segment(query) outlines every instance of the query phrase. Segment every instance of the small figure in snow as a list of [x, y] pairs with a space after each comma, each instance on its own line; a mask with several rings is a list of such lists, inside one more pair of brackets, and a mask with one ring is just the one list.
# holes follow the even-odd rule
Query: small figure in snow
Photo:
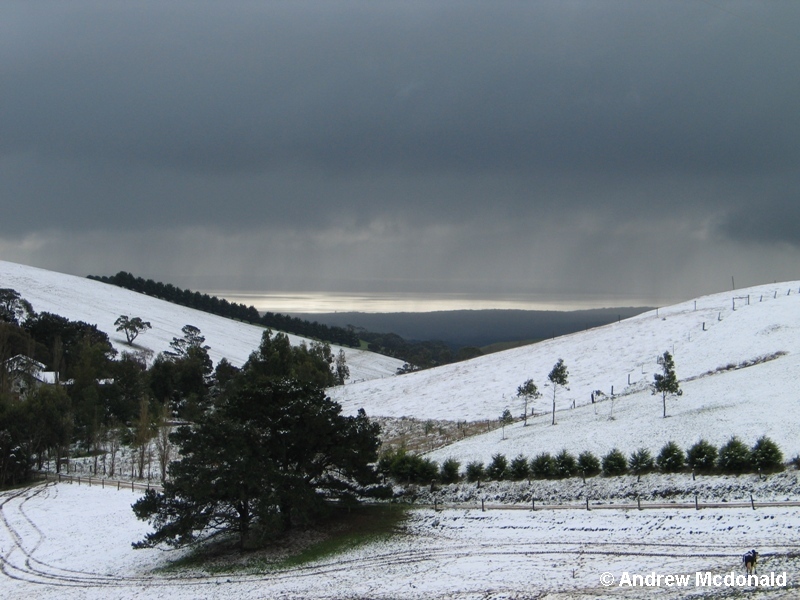
[[748, 574], [756, 574], [756, 566], [759, 554], [754, 548], [743, 555], [743, 562], [745, 569]]

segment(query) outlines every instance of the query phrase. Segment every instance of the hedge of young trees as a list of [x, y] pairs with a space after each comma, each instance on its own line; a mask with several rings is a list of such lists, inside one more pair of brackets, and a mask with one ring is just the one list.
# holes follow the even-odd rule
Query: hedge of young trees
[[639, 476], [654, 472], [667, 473], [693, 472], [703, 474], [775, 473], [784, 469], [784, 456], [777, 444], [764, 435], [750, 448], [735, 436], [719, 448], [705, 440], [700, 440], [685, 451], [675, 442], [667, 442], [655, 457], [647, 448], [640, 448], [627, 455], [616, 447], [600, 457], [586, 450], [577, 456], [564, 449], [554, 455], [548, 452], [542, 452], [530, 458], [520, 454], [510, 461], [504, 454], [495, 454], [487, 465], [477, 460], [469, 462], [461, 472], [461, 463], [452, 458], [445, 460], [440, 467], [430, 459], [408, 453], [403, 449], [384, 453], [379, 461], [379, 471], [401, 483], [429, 483], [434, 480], [444, 483], [511, 480], [538, 479], [562, 479], [577, 476], [589, 477], [600, 475], [609, 477], [630, 474]]

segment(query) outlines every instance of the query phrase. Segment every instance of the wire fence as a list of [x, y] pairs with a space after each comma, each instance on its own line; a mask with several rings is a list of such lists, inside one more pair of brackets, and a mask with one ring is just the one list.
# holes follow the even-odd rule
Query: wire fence
[[53, 482], [92, 486], [117, 490], [143, 491], [152, 489], [158, 492], [163, 491], [162, 485], [154, 484], [147, 480], [140, 481], [128, 480], [109, 479], [104, 477], [96, 477], [46, 472], [37, 472], [36, 479], [48, 482]]
[[632, 503], [628, 502], [618, 503], [610, 502], [604, 503], [600, 502], [592, 503], [590, 498], [586, 498], [583, 503], [537, 503], [535, 499], [528, 504], [514, 504], [488, 503], [484, 500], [459, 503], [451, 502], [439, 502], [419, 504], [413, 503], [414, 507], [432, 509], [436, 511], [447, 510], [479, 510], [483, 511], [496, 510], [524, 510], [534, 512], [544, 510], [580, 510], [584, 511], [605, 510], [692, 509], [696, 510], [711, 509], [734, 509], [749, 508], [753, 510], [759, 508], [782, 507], [800, 507], [800, 501], [756, 501], [751, 494], [749, 501], [714, 501], [702, 500], [696, 495], [693, 502], [644, 502], [639, 499]]
[[[484, 498], [479, 501], [455, 502], [441, 502], [436, 500], [432, 503], [410, 503], [413, 507], [421, 509], [431, 509], [435, 511], [452, 510], [480, 510], [484, 512], [499, 510], [551, 511], [576, 510], [586, 511], [601, 510], [648, 510], [693, 509], [698, 511], [705, 509], [743, 509], [800, 507], [800, 500], [788, 501], [756, 501], [751, 493], [749, 501], [703, 500], [696, 494], [693, 502], [661, 502], [643, 501], [638, 497], [635, 502], [593, 502], [587, 496], [582, 503], [564, 503], [538, 502], [533, 498], [529, 504], [487, 503]], [[104, 478], [67, 475], [59, 473], [39, 472], [36, 478], [47, 482], [53, 482], [92, 486], [121, 491], [129, 490], [133, 492], [151, 490], [158, 492], [164, 491], [162, 486], [148, 481], [141, 482], [116, 480]]]

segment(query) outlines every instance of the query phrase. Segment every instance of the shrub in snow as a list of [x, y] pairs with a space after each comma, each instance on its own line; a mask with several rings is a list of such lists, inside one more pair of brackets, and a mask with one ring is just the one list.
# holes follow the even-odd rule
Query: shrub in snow
[[559, 478], [568, 478], [578, 473], [578, 464], [576, 458], [570, 453], [566, 449], [562, 449], [556, 456], [554, 460], [555, 462], [555, 466], [556, 476]]
[[690, 468], [698, 472], [712, 472], [716, 466], [717, 462], [718, 454], [717, 448], [706, 440], [702, 439], [689, 448], [687, 452], [687, 463]]
[[751, 455], [753, 467], [762, 472], [775, 472], [783, 470], [783, 455], [777, 444], [766, 436], [762, 436], [753, 447], [751, 451]]
[[661, 472], [666, 473], [674, 473], [679, 472], [685, 468], [686, 462], [686, 456], [683, 450], [674, 442], [671, 441], [663, 446], [656, 459], [656, 463]]
[[378, 471], [388, 475], [401, 482], [410, 482], [427, 483], [437, 478], [439, 471], [437, 464], [430, 459], [408, 453], [405, 448], [394, 451], [390, 451], [381, 456], [378, 462]]
[[583, 475], [589, 477], [597, 475], [601, 472], [601, 464], [599, 459], [594, 454], [589, 451], [583, 451], [578, 458], [578, 466], [579, 472], [583, 473]]
[[506, 478], [508, 469], [508, 461], [505, 455], [499, 453], [492, 456], [492, 460], [486, 469], [486, 474], [489, 479], [499, 481]]
[[468, 463], [466, 467], [466, 477], [469, 482], [474, 482], [479, 481], [485, 479], [485, 472], [483, 463], [479, 461], [473, 461]]
[[517, 481], [528, 478], [530, 474], [530, 469], [528, 459], [524, 456], [520, 454], [511, 461], [510, 468], [510, 478]]
[[440, 480], [444, 483], [456, 483], [460, 478], [459, 470], [460, 466], [460, 462], [452, 458], [447, 458], [442, 464], [440, 470]]
[[625, 456], [619, 449], [614, 448], [602, 458], [602, 468], [604, 475], [609, 476], [621, 475], [627, 473], [628, 464]]
[[750, 471], [752, 468], [752, 457], [750, 449], [737, 437], [733, 436], [727, 443], [720, 448], [717, 460], [717, 465], [720, 471], [724, 473], [738, 474]]
[[544, 479], [556, 477], [556, 468], [555, 461], [549, 453], [543, 452], [532, 459], [531, 464], [531, 472], [534, 478], [539, 479]]
[[427, 458], [418, 457], [414, 456], [420, 460], [415, 462], [416, 470], [416, 481], [426, 483], [438, 478], [439, 469], [437, 463], [431, 459]]
[[645, 448], [641, 448], [632, 453], [628, 461], [629, 468], [632, 473], [638, 476], [651, 472], [655, 469], [655, 462], [649, 450]]

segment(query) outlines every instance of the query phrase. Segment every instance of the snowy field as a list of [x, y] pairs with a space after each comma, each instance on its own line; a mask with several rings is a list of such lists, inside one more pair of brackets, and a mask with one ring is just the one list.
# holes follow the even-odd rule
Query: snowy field
[[[690, 475], [632, 477], [541, 482], [446, 486], [433, 495], [421, 488], [417, 502], [447, 501], [447, 510], [415, 509], [402, 534], [308, 566], [281, 571], [213, 576], [202, 572], [165, 574], [157, 569], [182, 554], [178, 551], [131, 549], [131, 543], [142, 538], [149, 526], [136, 520], [130, 508], [138, 493], [63, 483], [0, 494], [0, 598], [91, 600], [103, 598], [365, 598], [684, 598], [693, 596], [799, 598], [800, 508], [791, 506], [747, 508], [746, 501], [800, 501], [797, 470], [760, 479], [756, 475], [692, 479]], [[763, 434], [779, 443], [787, 460], [800, 453], [800, 283], [789, 282], [708, 296], [596, 329], [428, 371], [391, 377], [400, 361], [346, 348], [353, 379], [371, 379], [331, 390], [349, 414], [364, 406], [369, 415], [457, 421], [495, 420], [507, 408], [519, 416], [523, 405], [515, 397], [517, 386], [532, 377], [544, 395], [533, 405], [538, 415], [525, 427], [520, 422], [454, 443], [431, 453], [431, 458], [489, 461], [494, 454], [535, 456], [539, 452], [591, 450], [600, 455], [615, 446], [628, 453], [643, 446], [656, 453], [667, 440], [687, 447], [702, 437], [719, 446], [736, 434], [750, 446]], [[262, 330], [89, 280], [0, 262], [0, 287], [14, 287], [35, 309], [97, 324], [121, 350], [127, 347], [112, 323], [122, 313], [152, 322], [154, 328], [136, 341], [155, 352], [163, 351], [186, 323], [201, 328], [213, 355], [240, 365], [259, 342]], [[760, 573], [787, 573], [787, 588], [696, 587], [695, 573], [742, 574], [741, 555], [751, 547], [762, 552]], [[661, 398], [649, 392], [659, 355], [673, 353], [683, 396], [668, 401], [666, 420], [662, 416]], [[600, 584], [603, 572], [618, 581], [625, 575], [689, 575], [687, 587], [634, 588]], [[705, 502], [746, 503], [735, 508], [598, 509], [597, 503], [633, 504], [638, 495], [646, 502], [691, 502], [696, 492]], [[552, 388], [546, 386], [547, 374], [560, 357], [569, 368], [569, 387], [557, 389], [557, 425], [551, 425]], [[484, 511], [475, 508], [481, 499], [504, 508]], [[580, 509], [584, 498], [590, 497], [594, 510]], [[574, 504], [572, 509], [554, 509], [547, 504]], [[591, 392], [599, 390], [598, 402], [591, 404]], [[532, 497], [537, 499], [537, 511], [529, 510]]]
[[[129, 598], [209, 599], [306, 598], [445, 598], [683, 598], [698, 594], [754, 592], [753, 585], [728, 589], [696, 586], [696, 572], [723, 576], [733, 571], [742, 575], [741, 553], [754, 546], [762, 552], [759, 573], [787, 573], [787, 588], [760, 587], [765, 598], [796, 598], [800, 562], [796, 558], [800, 517], [796, 509], [613, 510], [447, 510], [438, 512], [428, 509], [413, 510], [405, 531], [386, 542], [376, 543], [298, 568], [262, 573], [209, 575], [201, 572], [165, 574], [154, 571], [180, 555], [179, 551], [133, 550], [130, 543], [141, 538], [148, 527], [135, 519], [129, 507], [138, 494], [62, 483], [1, 494], [2, 518], [0, 525], [1, 560], [0, 597], [37, 600]], [[686, 587], [618, 587], [624, 575], [689, 575]], [[610, 572], [617, 584], [603, 587], [600, 576]]]
[[[505, 428], [505, 440], [500, 429], [453, 444], [430, 454], [436, 461], [455, 456], [463, 465], [472, 460], [489, 461], [494, 453], [503, 453], [510, 459], [521, 453], [531, 458], [542, 450], [554, 453], [565, 447], [575, 455], [587, 449], [601, 456], [616, 445], [627, 454], [642, 446], [655, 454], [670, 439], [687, 448], [702, 437], [719, 446], [735, 434], [750, 446], [763, 434], [778, 442], [788, 460], [800, 452], [800, 285], [794, 281], [713, 295], [639, 315], [621, 322], [468, 361], [394, 378], [350, 385], [334, 390], [332, 396], [351, 412], [363, 406], [370, 415], [459, 420], [497, 419], [506, 407], [516, 416], [522, 415], [523, 403], [516, 396], [516, 388], [531, 377], [543, 395], [533, 406], [539, 415], [524, 427], [521, 421]], [[683, 396], [667, 400], [667, 419], [663, 418], [661, 397], [650, 394], [654, 373], [661, 371], [657, 360], [666, 350], [673, 354]], [[569, 370], [569, 389], [556, 389], [556, 426], [551, 425], [552, 392], [546, 376], [561, 357]], [[602, 392], [595, 404], [590, 403], [593, 390]]]
[[[136, 338], [134, 348], [150, 350], [155, 354], [168, 349], [173, 338], [182, 336], [181, 328], [187, 324], [198, 327], [206, 339], [210, 355], [215, 364], [223, 357], [236, 366], [241, 366], [259, 345], [264, 329], [260, 327], [235, 321], [92, 280], [8, 262], [0, 260], [0, 288], [12, 288], [31, 303], [35, 312], [48, 312], [95, 325], [108, 336], [117, 351], [130, 351], [123, 333], [115, 330], [114, 321], [123, 314], [150, 322], [153, 328]], [[356, 381], [392, 376], [401, 365], [402, 361], [358, 349], [344, 348], [352, 380]], [[305, 338], [289, 334], [292, 344], [300, 344]], [[339, 346], [332, 346], [333, 354], [339, 353]]]

